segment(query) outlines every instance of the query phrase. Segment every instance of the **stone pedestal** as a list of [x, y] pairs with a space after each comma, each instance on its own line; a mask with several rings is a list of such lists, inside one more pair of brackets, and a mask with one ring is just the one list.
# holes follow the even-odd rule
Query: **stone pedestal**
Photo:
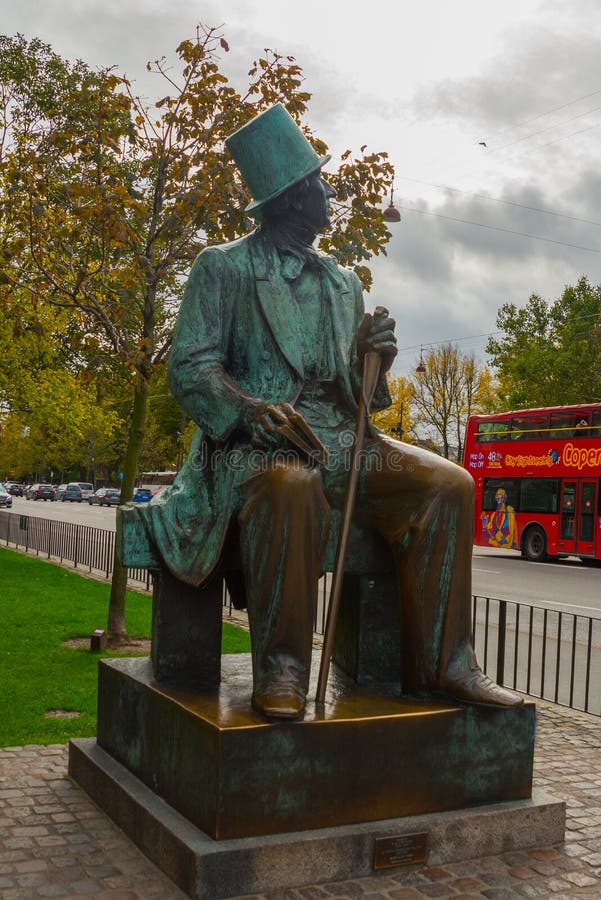
[[99, 677], [98, 744], [176, 810], [214, 839], [229, 839], [350, 824], [468, 807], [473, 805], [528, 798], [531, 794], [535, 711], [533, 703], [512, 709], [465, 707], [446, 702], [412, 703], [400, 699], [393, 686], [360, 687], [339, 673], [333, 675], [324, 710], [318, 711], [310, 699], [303, 722], [267, 722], [250, 708], [251, 672], [250, 654], [224, 656], [221, 685], [201, 693], [155, 683], [149, 659], [102, 660]]
[[223, 657], [221, 684], [195, 693], [155, 682], [150, 659], [109, 659], [100, 663], [98, 738], [70, 742], [69, 774], [157, 865], [193, 898], [217, 898], [365, 876], [381, 868], [426, 862], [433, 866], [476, 856], [561, 842], [565, 827], [565, 805], [539, 794], [531, 798], [535, 707], [531, 702], [514, 709], [485, 709], [440, 702], [420, 704], [403, 701], [394, 685], [357, 685], [346, 675], [334, 671], [321, 712], [309, 701], [304, 721], [267, 723], [250, 709], [251, 667], [249, 654]]
[[[373, 875], [383, 864], [382, 873], [394, 871], [395, 867], [421, 861], [434, 866], [531, 847], [545, 847], [562, 842], [565, 831], [565, 804], [535, 791], [531, 799], [478, 806], [467, 809], [358, 824], [256, 837], [216, 841], [204, 834], [98, 746], [96, 739], [79, 739], [70, 742], [69, 774], [158, 867], [190, 896], [199, 900], [228, 898], [331, 881], [341, 881]], [[412, 848], [424, 848], [424, 856], [412, 857]]]

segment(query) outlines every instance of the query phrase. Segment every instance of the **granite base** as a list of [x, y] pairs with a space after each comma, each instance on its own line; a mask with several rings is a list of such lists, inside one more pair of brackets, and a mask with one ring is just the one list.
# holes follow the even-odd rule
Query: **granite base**
[[[383, 856], [377, 847], [400, 846], [410, 850], [422, 837], [426, 844], [425, 863], [437, 865], [531, 847], [552, 845], [563, 841], [565, 830], [565, 803], [548, 798], [537, 790], [530, 799], [484, 805], [462, 810], [266, 836], [217, 841], [200, 831], [101, 748], [94, 739], [80, 739], [69, 742], [69, 774], [160, 869], [191, 897], [215, 900], [305, 885], [372, 876]], [[412, 863], [410, 853], [398, 865]]]

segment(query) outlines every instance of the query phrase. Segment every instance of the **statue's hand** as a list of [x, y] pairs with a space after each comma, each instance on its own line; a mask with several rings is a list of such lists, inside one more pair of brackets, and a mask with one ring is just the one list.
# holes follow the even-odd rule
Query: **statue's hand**
[[279, 429], [282, 425], [288, 424], [289, 416], [294, 415], [295, 411], [289, 403], [284, 402], [275, 404], [259, 403], [250, 407], [245, 418], [245, 425], [253, 446], [265, 450], [276, 448], [285, 444]]
[[396, 321], [389, 316], [388, 310], [382, 307], [377, 307], [373, 315], [366, 314], [357, 334], [357, 355], [361, 363], [367, 351], [375, 351], [379, 353], [381, 358], [381, 372], [385, 373], [389, 370], [397, 354], [397, 342], [394, 332]]

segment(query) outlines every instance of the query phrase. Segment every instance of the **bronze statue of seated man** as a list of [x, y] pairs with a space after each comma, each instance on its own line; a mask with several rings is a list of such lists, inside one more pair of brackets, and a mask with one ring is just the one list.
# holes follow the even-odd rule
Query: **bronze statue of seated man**
[[[395, 323], [385, 311], [366, 317], [358, 276], [312, 248], [317, 233], [329, 224], [329, 200], [335, 193], [320, 172], [328, 157], [319, 158], [300, 129], [280, 104], [276, 105], [230, 136], [227, 144], [253, 196], [249, 210], [260, 222], [255, 231], [230, 244], [206, 248], [194, 262], [178, 317], [169, 364], [169, 382], [174, 395], [198, 426], [186, 462], [172, 486], [142, 512], [150, 536], [169, 569], [184, 582], [200, 586], [219, 564], [227, 534], [237, 530], [252, 643], [254, 708], [269, 718], [299, 718], [305, 708], [311, 660], [313, 622], [331, 512], [343, 503], [364, 355], [373, 350], [381, 355], [381, 375], [374, 396], [375, 409], [391, 404], [385, 377], [396, 355]], [[355, 516], [383, 536], [392, 550], [401, 606], [402, 692], [415, 696], [442, 694], [466, 703], [512, 706], [522, 702], [519, 696], [493, 683], [478, 667], [470, 640], [473, 481], [464, 469], [423, 449], [395, 441], [371, 427], [364, 447]]]

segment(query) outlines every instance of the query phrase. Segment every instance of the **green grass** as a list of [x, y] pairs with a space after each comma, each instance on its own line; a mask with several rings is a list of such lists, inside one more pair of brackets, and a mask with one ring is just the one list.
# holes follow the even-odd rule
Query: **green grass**
[[[99, 658], [120, 655], [112, 652], [92, 653], [86, 648], [74, 649], [64, 646], [63, 641], [76, 637], [89, 636], [94, 629], [106, 627], [110, 584], [83, 577], [55, 565], [0, 547], [0, 747], [34, 744], [62, 743], [73, 737], [93, 736], [96, 730], [97, 669]], [[145, 594], [128, 590], [126, 612], [128, 632], [134, 637], [149, 637], [151, 624], [151, 598]], [[223, 637], [223, 653], [245, 652], [250, 649], [249, 635], [244, 631], [224, 622]], [[78, 718], [45, 718], [49, 709], [79, 712]]]

